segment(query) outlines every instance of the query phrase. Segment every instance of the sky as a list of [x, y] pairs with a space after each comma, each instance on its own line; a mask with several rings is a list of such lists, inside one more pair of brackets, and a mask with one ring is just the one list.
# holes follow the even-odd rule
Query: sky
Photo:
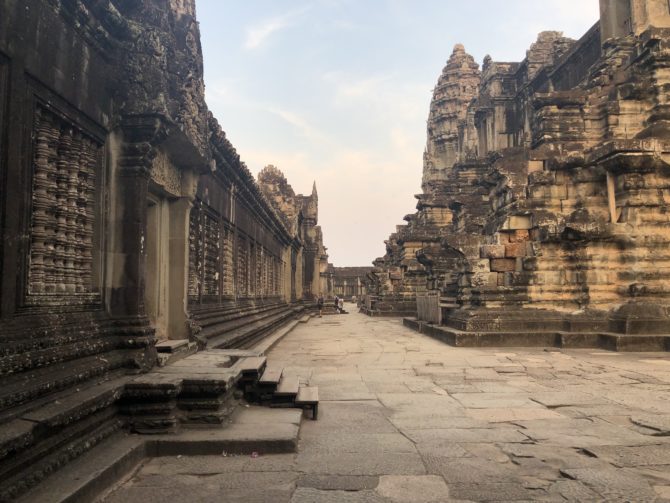
[[421, 193], [422, 156], [426, 140], [426, 123], [433, 88], [455, 44], [461, 42], [480, 65], [487, 54], [497, 61], [520, 61], [541, 30], [557, 30], [577, 40], [598, 20], [598, 0], [197, 0], [197, 15], [201, 30], [207, 102], [241, 157], [255, 175], [268, 163], [281, 169], [296, 193], [309, 194], [315, 180], [319, 197], [319, 219], [330, 260], [336, 266], [368, 265], [385, 251], [384, 241], [407, 214], [415, 212], [415, 194]]

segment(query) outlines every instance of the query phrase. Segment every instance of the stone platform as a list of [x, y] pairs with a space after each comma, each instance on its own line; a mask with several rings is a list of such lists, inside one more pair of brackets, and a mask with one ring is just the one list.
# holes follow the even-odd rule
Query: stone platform
[[241, 456], [160, 457], [149, 461], [134, 476], [106, 498], [105, 502], [143, 502], [173, 499], [226, 502], [326, 502], [543, 501], [670, 501], [670, 361], [665, 353], [624, 353], [587, 349], [525, 348], [505, 349], [452, 347], [404, 327], [398, 319], [373, 319], [354, 312], [350, 316], [316, 318], [296, 328], [267, 354], [268, 365], [284, 367], [286, 374], [318, 384], [321, 399], [319, 421], [303, 421], [297, 452], [257, 457]]
[[604, 332], [564, 332], [560, 331], [540, 332], [526, 332], [522, 331], [512, 332], [501, 331], [493, 332], [470, 332], [462, 331], [446, 326], [441, 326], [406, 317], [402, 319], [405, 326], [455, 347], [536, 347], [577, 348], [598, 348], [616, 351], [639, 352], [659, 352], [670, 351], [670, 335], [658, 334], [647, 335], [629, 334], [620, 334]]

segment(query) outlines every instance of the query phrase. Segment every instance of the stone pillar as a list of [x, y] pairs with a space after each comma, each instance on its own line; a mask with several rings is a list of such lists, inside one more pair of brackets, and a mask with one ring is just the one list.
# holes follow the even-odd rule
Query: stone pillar
[[116, 192], [117, 202], [116, 214], [118, 219], [116, 231], [117, 235], [116, 248], [113, 252], [112, 269], [112, 278], [110, 286], [109, 307], [111, 315], [145, 318], [144, 297], [145, 290], [147, 199], [151, 162], [156, 153], [152, 143], [156, 138], [160, 129], [160, 122], [157, 118], [131, 118], [122, 126], [123, 138], [118, 166], [117, 188]]
[[314, 261], [313, 273], [311, 289], [312, 299], [308, 299], [312, 301], [314, 296], [318, 296], [320, 291], [320, 257], [318, 253], [318, 248], [314, 255], [313, 261]]

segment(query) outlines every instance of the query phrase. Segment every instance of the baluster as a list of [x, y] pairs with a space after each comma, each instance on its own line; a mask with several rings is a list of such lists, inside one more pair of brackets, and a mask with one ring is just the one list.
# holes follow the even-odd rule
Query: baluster
[[29, 272], [29, 293], [43, 293], [45, 288], [45, 269], [44, 258], [46, 247], [49, 203], [48, 192], [49, 181], [48, 177], [49, 165], [49, 136], [50, 126], [47, 117], [43, 117], [42, 112], [39, 108], [36, 112], [34, 129], [36, 133], [35, 142], [33, 189], [30, 267]]
[[56, 165], [57, 170], [56, 175], [56, 216], [57, 220], [56, 225], [55, 244], [54, 253], [55, 285], [57, 293], [66, 293], [65, 280], [66, 252], [67, 238], [67, 206], [69, 154], [70, 154], [73, 133], [71, 128], [65, 127], [61, 132], [57, 148], [58, 158]]

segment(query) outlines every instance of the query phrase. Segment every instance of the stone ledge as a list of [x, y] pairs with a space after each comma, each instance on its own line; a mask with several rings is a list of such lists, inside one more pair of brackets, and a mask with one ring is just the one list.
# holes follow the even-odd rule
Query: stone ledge
[[445, 326], [439, 326], [420, 321], [415, 318], [403, 318], [403, 325], [416, 331], [429, 336], [456, 347], [548, 347], [571, 348], [597, 348], [622, 352], [663, 352], [670, 351], [670, 335], [633, 335], [597, 332], [589, 333], [571, 333], [558, 331], [538, 332], [523, 331], [515, 332], [465, 332]]
[[263, 454], [291, 453], [296, 451], [298, 441], [302, 410], [268, 409], [260, 407], [250, 407], [236, 410], [233, 423], [225, 428], [214, 430], [189, 430], [177, 435], [160, 435], [149, 437], [124, 433], [120, 433], [108, 439], [51, 476], [38, 486], [16, 501], [24, 503], [39, 501], [59, 502], [92, 501], [106, 490], [130, 473], [147, 458], [178, 455], [189, 456], [212, 455], [220, 456], [224, 452], [231, 454], [249, 454], [256, 452]]

